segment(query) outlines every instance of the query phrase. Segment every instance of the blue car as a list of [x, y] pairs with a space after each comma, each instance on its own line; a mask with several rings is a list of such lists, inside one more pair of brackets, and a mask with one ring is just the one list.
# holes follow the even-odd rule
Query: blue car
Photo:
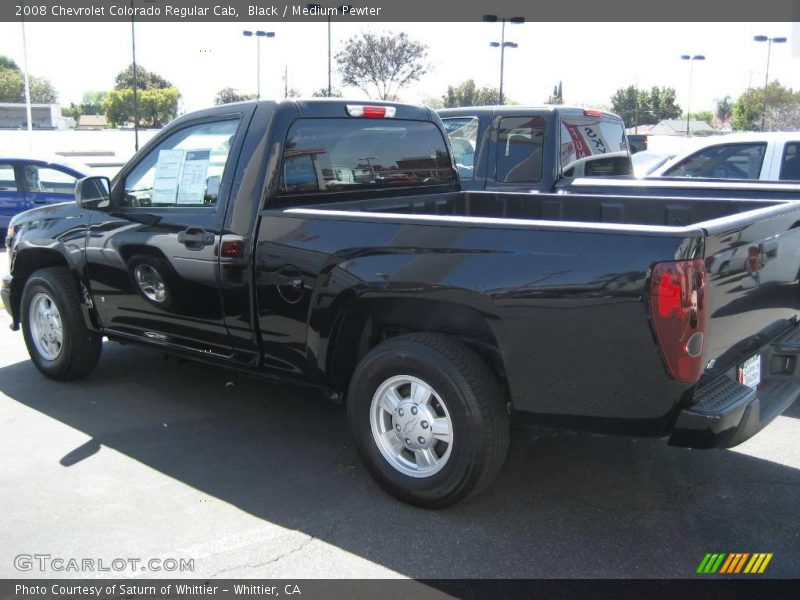
[[41, 205], [59, 203], [73, 200], [75, 184], [77, 180], [89, 174], [87, 170], [79, 170], [74, 167], [48, 161], [24, 158], [0, 157], [0, 239], [4, 236], [11, 218], [18, 213]]

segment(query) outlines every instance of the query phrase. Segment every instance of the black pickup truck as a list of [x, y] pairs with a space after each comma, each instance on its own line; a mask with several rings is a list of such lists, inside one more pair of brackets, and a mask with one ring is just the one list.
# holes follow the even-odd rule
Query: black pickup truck
[[[15, 329], [21, 326], [33, 363], [46, 375], [59, 381], [85, 377], [97, 366], [103, 339], [136, 343], [264, 377], [314, 386], [345, 405], [358, 452], [381, 485], [401, 499], [431, 508], [452, 504], [485, 487], [504, 464], [511, 416], [528, 414], [540, 423], [635, 435], [668, 436], [671, 444], [702, 448], [732, 446], [755, 434], [800, 395], [800, 332], [797, 325], [800, 261], [800, 204], [779, 200], [682, 199], [617, 195], [535, 194], [462, 190], [441, 120], [427, 108], [395, 104], [317, 100], [233, 104], [179, 117], [138, 152], [113, 181], [97, 177], [80, 180], [76, 202], [39, 208], [14, 217], [8, 241], [11, 274], [3, 278], [2, 297]], [[740, 270], [714, 274], [714, 260], [745, 249]]]

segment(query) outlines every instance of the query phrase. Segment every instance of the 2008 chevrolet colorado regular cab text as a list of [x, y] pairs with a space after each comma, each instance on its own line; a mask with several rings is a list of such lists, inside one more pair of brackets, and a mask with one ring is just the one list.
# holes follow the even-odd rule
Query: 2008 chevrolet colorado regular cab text
[[[356, 447], [382, 487], [408, 502], [433, 507], [447, 506], [487, 486], [505, 461], [510, 415], [529, 413], [539, 422], [639, 435], [669, 436], [671, 444], [695, 447], [732, 446], [754, 434], [793, 402], [800, 392], [798, 306], [800, 259], [800, 203], [775, 200], [461, 191], [442, 122], [427, 107], [321, 100], [239, 103], [190, 114], [175, 120], [134, 156], [113, 181], [87, 177], [76, 186], [77, 202], [38, 208], [15, 217], [8, 235], [11, 272], [3, 281], [2, 296], [16, 329], [20, 324], [33, 362], [47, 376], [64, 381], [89, 375], [99, 359], [102, 337], [144, 345], [269, 377], [316, 386], [345, 402]], [[707, 265], [739, 246], [748, 248], [747, 266], [735, 275], [712, 275]]]

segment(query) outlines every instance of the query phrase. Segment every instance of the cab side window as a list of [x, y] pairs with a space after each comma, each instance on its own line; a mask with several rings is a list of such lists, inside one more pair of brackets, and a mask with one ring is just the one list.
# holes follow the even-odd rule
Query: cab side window
[[542, 150], [545, 126], [544, 119], [540, 117], [524, 116], [502, 118], [499, 125], [498, 134], [496, 172], [496, 180], [501, 183], [534, 183], [541, 180], [542, 168]]
[[143, 158], [125, 178], [122, 206], [131, 208], [144, 207], [212, 207], [217, 204], [223, 175], [239, 122], [238, 118], [223, 121], [202, 123], [186, 127], [169, 136]]
[[737, 144], [722, 144], [703, 149], [688, 157], [664, 173], [665, 176], [734, 179], [759, 179], [766, 148], [766, 143], [741, 143]]
[[779, 180], [800, 181], [800, 142], [788, 142], [785, 146], [783, 159], [779, 176]]
[[14, 165], [8, 164], [0, 163], [0, 192], [14, 192], [18, 191], [17, 188]]
[[58, 169], [33, 165], [26, 165], [26, 180], [29, 185], [29, 190], [49, 193], [70, 195], [74, 194], [75, 186], [78, 178]]

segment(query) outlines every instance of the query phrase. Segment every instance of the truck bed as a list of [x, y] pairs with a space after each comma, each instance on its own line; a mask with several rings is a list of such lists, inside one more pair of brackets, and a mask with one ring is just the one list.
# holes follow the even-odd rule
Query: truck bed
[[619, 195], [538, 194], [506, 192], [458, 192], [316, 204], [295, 210], [303, 211], [314, 210], [341, 212], [391, 213], [398, 215], [409, 215], [445, 217], [494, 219], [528, 221], [551, 221], [580, 224], [635, 225], [650, 227], [675, 227], [700, 226], [755, 211], [764, 216], [781, 211], [789, 200], [745, 200], [718, 198], [704, 198], [642, 197]]

